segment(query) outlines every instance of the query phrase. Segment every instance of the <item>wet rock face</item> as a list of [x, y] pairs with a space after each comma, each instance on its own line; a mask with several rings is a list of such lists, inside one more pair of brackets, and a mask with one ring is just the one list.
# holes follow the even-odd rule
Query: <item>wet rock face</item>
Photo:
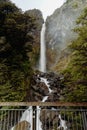
[[52, 130], [55, 126], [55, 130], [60, 124], [60, 119], [58, 117], [59, 115], [60, 114], [55, 111], [47, 110], [48, 109], [43, 109], [40, 114], [40, 119], [42, 123], [42, 129], [44, 130], [45, 127], [46, 130], [50, 129], [48, 130]]
[[61, 54], [61, 51], [65, 49], [70, 42], [77, 37], [77, 34], [73, 32], [73, 30], [76, 26], [76, 21], [77, 19], [80, 15], [83, 10], [87, 5], [87, 0], [67, 0], [67, 2], [60, 8], [55, 10], [55, 11], [51, 16], [47, 17], [46, 24], [46, 36], [47, 52], [47, 60], [48, 64], [47, 62], [48, 68], [49, 68], [56, 63], [56, 60], [57, 62]]
[[[56, 101], [60, 101], [62, 95], [62, 91], [64, 87], [61, 82], [61, 80], [63, 77], [52, 72], [48, 73], [41, 73], [33, 75], [33, 77], [31, 87], [30, 94], [29, 99], [30, 97], [29, 101], [42, 101], [42, 99], [46, 96], [48, 96], [47, 100], [45, 100], [51, 102]], [[46, 79], [46, 82], [48, 82], [49, 88], [48, 88], [47, 84], [43, 81], [42, 82], [41, 78]], [[49, 90], [50, 88], [51, 92], [49, 92]]]
[[[33, 48], [32, 51], [31, 56], [30, 53], [29, 54], [27, 50], [27, 54], [31, 60], [31, 64], [34, 66], [31, 66], [35, 68], [38, 63], [36, 62], [39, 60], [40, 46], [40, 36], [42, 25], [44, 21], [43, 19], [42, 12], [40, 10], [36, 9], [31, 9], [33, 10], [29, 10], [24, 13], [30, 16], [29, 17], [33, 18], [35, 22], [34, 21], [34, 25], [33, 26], [32, 24], [33, 28], [31, 26], [31, 32], [30, 29], [29, 30], [27, 27], [28, 31], [27, 35], [31, 37], [33, 37], [34, 41], [33, 39], [32, 48]], [[30, 41], [26, 43], [26, 47], [30, 45]]]
[[[56, 108], [56, 109], [53, 107], [50, 108], [46, 107], [48, 108], [43, 108], [40, 113], [40, 119], [42, 123], [42, 130], [44, 130], [45, 127], [46, 130], [50, 129], [48, 130], [70, 130], [70, 126], [71, 124], [67, 121], [69, 120], [65, 117], [66, 116], [62, 114], [59, 109]], [[61, 120], [64, 121], [61, 126]], [[66, 127], [63, 126], [64, 123]], [[60, 112], [61, 114], [61, 119], [60, 116]]]
[[34, 75], [32, 81], [30, 93], [31, 93], [30, 96], [30, 101], [42, 101], [43, 97], [48, 95], [49, 91], [48, 88], [44, 82], [41, 82], [40, 77], [39, 77], [36, 75]]

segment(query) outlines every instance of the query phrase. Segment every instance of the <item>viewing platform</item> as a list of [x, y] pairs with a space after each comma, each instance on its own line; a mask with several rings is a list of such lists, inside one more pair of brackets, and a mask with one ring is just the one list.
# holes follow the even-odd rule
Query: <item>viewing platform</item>
[[87, 130], [87, 103], [72, 103], [66, 102], [68, 103], [60, 102], [0, 102], [0, 130]]

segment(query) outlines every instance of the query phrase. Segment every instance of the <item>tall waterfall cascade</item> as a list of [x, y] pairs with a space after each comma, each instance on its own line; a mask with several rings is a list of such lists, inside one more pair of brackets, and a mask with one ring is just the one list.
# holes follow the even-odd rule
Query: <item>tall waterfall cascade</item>
[[46, 50], [45, 37], [45, 33], [46, 27], [45, 22], [42, 27], [40, 39], [41, 40], [40, 43], [40, 57], [39, 70], [42, 72], [46, 72]]

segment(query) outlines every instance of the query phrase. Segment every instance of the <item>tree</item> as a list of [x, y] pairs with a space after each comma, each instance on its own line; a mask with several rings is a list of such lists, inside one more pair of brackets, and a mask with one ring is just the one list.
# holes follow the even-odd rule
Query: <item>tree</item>
[[32, 66], [28, 54], [27, 56], [27, 51], [29, 54], [32, 50], [32, 44], [34, 40], [33, 35], [29, 35], [29, 31], [30, 33], [33, 27], [34, 29], [35, 24], [34, 23], [34, 19], [26, 14], [23, 14], [15, 5], [10, 2], [2, 2], [2, 3], [0, 6], [0, 46], [0, 98], [1, 96], [0, 101], [25, 101], [27, 100], [26, 97], [28, 90], [29, 92], [30, 86], [30, 81], [32, 74]]
[[78, 26], [73, 30], [78, 34], [78, 38], [74, 41], [73, 41], [71, 45], [69, 46], [72, 51], [71, 61], [70, 62], [68, 66], [64, 72], [63, 72], [65, 76], [65, 83], [68, 87], [66, 91], [69, 94], [66, 94], [66, 99], [69, 101], [87, 101], [87, 93], [86, 95], [87, 89], [87, 8], [85, 8], [83, 13], [82, 14], [77, 20], [76, 22]]

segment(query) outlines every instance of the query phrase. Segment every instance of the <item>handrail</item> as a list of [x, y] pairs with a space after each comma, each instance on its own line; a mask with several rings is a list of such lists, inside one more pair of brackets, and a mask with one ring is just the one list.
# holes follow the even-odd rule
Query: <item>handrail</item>
[[82, 106], [87, 107], [87, 103], [85, 102], [82, 103], [76, 102], [71, 103], [73, 102], [0, 102], [0, 106], [74, 106], [72, 107], [80, 106], [78, 107]]

